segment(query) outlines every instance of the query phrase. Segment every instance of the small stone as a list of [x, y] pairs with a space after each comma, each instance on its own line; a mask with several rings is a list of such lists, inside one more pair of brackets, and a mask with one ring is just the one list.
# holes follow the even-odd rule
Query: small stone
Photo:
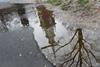
[[23, 38], [20, 40], [23, 41], [25, 39]]
[[29, 52], [29, 54], [32, 54], [32, 52]]
[[20, 56], [22, 56], [21, 52], [19, 55]]

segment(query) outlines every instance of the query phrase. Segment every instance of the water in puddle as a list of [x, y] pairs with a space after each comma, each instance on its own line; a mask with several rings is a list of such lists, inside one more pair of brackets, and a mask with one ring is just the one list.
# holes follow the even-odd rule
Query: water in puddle
[[[53, 51], [54, 50], [58, 47], [60, 46], [58, 45], [64, 45], [67, 41], [68, 43], [69, 38], [69, 34], [65, 27], [62, 25], [62, 21], [58, 20], [60, 19], [55, 18], [55, 23], [51, 25], [48, 24], [44, 25], [40, 23], [39, 18], [36, 12], [36, 10], [30, 9], [31, 10], [26, 10], [26, 15], [28, 16], [29, 22], [29, 26], [33, 28], [33, 30], [34, 28], [33, 33], [35, 37], [35, 41], [36, 40], [40, 48], [44, 54], [48, 57], [49, 56], [51, 60], [52, 55]], [[7, 27], [9, 31], [12, 31], [21, 28], [19, 27], [23, 27], [22, 26], [20, 19], [20, 18], [16, 12], [11, 12], [13, 13], [6, 15], [10, 18], [8, 18], [9, 20], [5, 23], [7, 23]], [[57, 45], [58, 46], [51, 47], [53, 45]], [[50, 45], [51, 45], [51, 46], [47, 48], [44, 47], [49, 46]], [[63, 54], [63, 52], [59, 53], [62, 54]], [[47, 29], [46, 27], [47, 25]], [[44, 48], [46, 49], [43, 49]]]
[[[27, 15], [29, 19], [30, 23], [28, 24], [34, 29], [33, 33], [35, 37], [35, 39], [37, 42], [40, 48], [47, 58], [52, 61], [53, 59], [54, 61], [54, 53], [55, 49], [56, 49], [61, 45], [63, 45], [67, 43], [70, 39], [69, 34], [65, 27], [63, 26], [62, 21], [58, 20], [60, 19], [55, 18], [55, 23], [51, 25], [45, 23], [45, 25], [41, 24], [38, 16], [36, 12], [35, 11], [32, 13], [28, 13]], [[60, 51], [62, 53], [58, 53], [58, 54], [63, 55], [64, 53], [63, 49], [62, 52]], [[71, 46], [67, 46], [67, 50], [71, 50], [70, 49], [69, 47]], [[57, 46], [52, 46], [52, 45], [56, 45]], [[46, 26], [47, 24], [47, 28]], [[65, 50], [66, 52], [66, 49]]]
[[[68, 43], [74, 33], [71, 33], [71, 31], [65, 28], [66, 27], [62, 24], [62, 20], [59, 20], [59, 19], [55, 17], [55, 23], [54, 23], [51, 25], [45, 23], [45, 25], [40, 23], [39, 17], [38, 16], [36, 10], [31, 8], [30, 10], [26, 10], [26, 14], [28, 18], [29, 22], [29, 26], [33, 28], [33, 34], [35, 38], [36, 42], [37, 40], [38, 45], [41, 50], [49, 60], [53, 63], [54, 59], [54, 55], [53, 51], [54, 51], [61, 45], [63, 45], [67, 43], [67, 41]], [[7, 23], [7, 27], [9, 31], [12, 31], [21, 28], [19, 27], [23, 27], [22, 26], [20, 19], [20, 18], [16, 12], [11, 12], [13, 13], [6, 15], [10, 18], [8, 18], [9, 20], [5, 23]], [[70, 45], [69, 45], [65, 47], [60, 51], [59, 50], [58, 54], [55, 55], [58, 56], [58, 55], [61, 56], [70, 51], [70, 47], [71, 49]], [[2, 25], [1, 21], [0, 20], [0, 25], [1, 25]], [[52, 45], [56, 45], [57, 46], [52, 46]], [[1, 31], [1, 29], [0, 27], [0, 31]], [[20, 53], [19, 56], [21, 56]], [[3, 28], [2, 26], [0, 26], [1, 27]], [[93, 37], [94, 39], [94, 36]], [[49, 46], [51, 47], [48, 47]]]

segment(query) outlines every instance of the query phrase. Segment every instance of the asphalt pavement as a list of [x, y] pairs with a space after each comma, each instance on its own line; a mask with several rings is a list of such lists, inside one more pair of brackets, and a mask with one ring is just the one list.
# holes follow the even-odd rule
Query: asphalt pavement
[[22, 27], [24, 28], [20, 28], [18, 29], [13, 31], [1, 32], [0, 33], [0, 67], [54, 67], [45, 57], [41, 52], [41, 50], [39, 48], [37, 43], [34, 38], [33, 31], [32, 29], [28, 27], [26, 28]]

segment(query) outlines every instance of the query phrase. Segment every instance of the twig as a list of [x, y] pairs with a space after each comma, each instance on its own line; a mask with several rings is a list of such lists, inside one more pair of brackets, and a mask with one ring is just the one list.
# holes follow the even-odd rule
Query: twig
[[71, 67], [74, 62], [75, 58], [77, 55], [79, 51], [78, 49], [77, 51], [74, 56], [74, 57], [70, 59], [63, 62], [62, 65], [65, 65], [63, 64], [70, 62], [68, 61], [72, 61], [72, 63], [68, 66]]
[[96, 61], [98, 59], [96, 57], [91, 50], [88, 51], [92, 54], [91, 55], [95, 58]]
[[[72, 67], [76, 59], [77, 56], [78, 59], [76, 63], [76, 67], [82, 67], [82, 64], [85, 64], [86, 63], [89, 67], [93, 67], [90, 55], [92, 55], [95, 59], [96, 60], [97, 60], [95, 56], [92, 52], [92, 51], [85, 47], [84, 42], [88, 43], [90, 46], [90, 42], [89, 44], [85, 39], [83, 39], [82, 29], [78, 28], [80, 29], [77, 29], [75, 33], [71, 39], [68, 43], [60, 47], [55, 51], [53, 52], [56, 52], [67, 45], [70, 44], [76, 35], [78, 31], [78, 39], [71, 52], [68, 53], [64, 56], [68, 56], [65, 60], [61, 65], [60, 67], [63, 67], [65, 63], [66, 63], [66, 64], [70, 62], [70, 65], [69, 63], [68, 67]], [[86, 54], [87, 57], [86, 57], [85, 59], [83, 55]], [[77, 47], [77, 51], [76, 49]], [[55, 55], [55, 54], [54, 53], [54, 55]], [[75, 56], [72, 56], [73, 55]], [[87, 61], [86, 59], [87, 58]], [[84, 63], [84, 62], [85, 62], [85, 63]]]
[[55, 46], [61, 46], [57, 44], [55, 45], [48, 45], [41, 48], [42, 49], [44, 49]]
[[79, 51], [79, 49], [74, 56], [72, 62], [69, 66], [70, 67], [71, 67], [74, 62], [75, 58]]
[[77, 32], [77, 30], [71, 39], [68, 43], [58, 48], [55, 52], [59, 51], [60, 49], [71, 43], [75, 36]]
[[89, 58], [90, 66], [91, 67], [92, 67], [92, 64], [91, 59], [90, 59], [88, 50], [83, 46], [83, 47], [85, 50], [87, 54], [88, 60]]
[[89, 64], [85, 58], [82, 58], [86, 64], [88, 64], [89, 67]]
[[69, 53], [64, 56], [68, 56], [68, 54], [72, 54], [75, 50], [78, 43], [78, 40], [74, 47], [72, 51]]
[[78, 56], [78, 60], [76, 64], [76, 67], [78, 67], [79, 62], [80, 60]]
[[83, 41], [90, 45], [92, 45], [84, 39], [83, 40]]

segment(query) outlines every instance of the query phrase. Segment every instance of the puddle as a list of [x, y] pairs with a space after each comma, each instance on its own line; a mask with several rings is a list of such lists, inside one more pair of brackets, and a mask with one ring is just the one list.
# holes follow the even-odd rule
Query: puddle
[[[60, 19], [55, 18], [55, 23], [51, 25], [49, 24], [41, 24], [39, 20], [39, 18], [37, 14], [36, 9], [30, 8], [30, 9], [31, 10], [26, 10], [26, 14], [28, 18], [29, 22], [29, 26], [33, 28], [34, 29], [33, 32], [34, 35], [36, 40], [37, 41], [40, 48], [53, 44], [57, 44], [62, 45], [66, 43], [69, 38], [66, 37], [69, 37], [69, 33], [68, 32], [62, 23], [62, 21], [58, 20]], [[4, 16], [6, 19], [3, 21], [6, 21], [6, 25], [8, 29], [8, 31], [11, 31], [21, 28], [22, 26], [20, 18], [17, 12], [13, 12]], [[1, 24], [0, 28], [1, 27], [3, 27], [1, 22], [0, 20], [0, 26]], [[5, 30], [4, 27], [3, 30]], [[48, 51], [51, 52], [51, 51], [52, 50]], [[28, 8], [29, 9], [29, 6]]]
[[[67, 43], [68, 41], [69, 43], [69, 41], [73, 35], [75, 31], [73, 31], [72, 33], [71, 28], [69, 30], [66, 28], [65, 27], [66, 25], [70, 27], [71, 27], [70, 25], [67, 25], [71, 23], [69, 21], [68, 24], [65, 25], [63, 22], [63, 20], [61, 20], [56, 17], [54, 17], [55, 21], [55, 23], [49, 24], [47, 23], [43, 24], [45, 23], [40, 23], [39, 17], [36, 11], [36, 9], [30, 8], [29, 10], [29, 7], [26, 11], [26, 15], [28, 18], [29, 22], [29, 26], [33, 28], [33, 34], [35, 38], [35, 39], [37, 42], [39, 47], [46, 57], [53, 63], [55, 59], [54, 58], [59, 55], [60, 56], [61, 56], [70, 51], [72, 47], [72, 46], [69, 45], [65, 47], [57, 53], [55, 57], [54, 54], [55, 54], [54, 52], [58, 47]], [[12, 13], [7, 15], [7, 16], [9, 20], [6, 22], [7, 24], [8, 31], [12, 31], [20, 28], [23, 27], [21, 23], [21, 22], [20, 18], [16, 12], [12, 12]], [[0, 28], [1, 26], [4, 31], [4, 28], [0, 20]], [[85, 31], [86, 36], [87, 34], [89, 33]], [[90, 39], [93, 39], [94, 37], [92, 34], [93, 38]], [[19, 56], [22, 56], [20, 53]], [[32, 52], [29, 53], [32, 54]], [[71, 26], [73, 27], [74, 25]], [[1, 27], [0, 30], [1, 32]]]
[[[54, 61], [54, 51], [60, 46], [65, 44], [69, 41], [71, 37], [69, 36], [70, 34], [68, 30], [66, 30], [66, 29], [62, 23], [62, 21], [58, 20], [60, 19], [54, 18], [55, 19], [55, 23], [51, 24], [44, 23], [46, 24], [40, 23], [40, 21], [36, 11], [33, 12], [27, 14], [30, 24], [29, 22], [29, 25], [35, 30], [33, 32], [35, 39], [37, 42], [40, 48], [45, 55], [50, 61]], [[65, 52], [66, 54], [66, 51], [68, 50], [70, 50], [70, 46], [67, 46], [67, 48], [67, 50], [66, 50], [66, 48], [64, 49], [61, 51], [63, 52], [59, 51], [61, 52], [57, 54], [63, 55], [64, 53], [64, 51], [62, 51], [65, 50]], [[55, 45], [57, 46], [52, 46]]]
[[[33, 23], [35, 22], [30, 22], [31, 25], [32, 23], [34, 30], [33, 34], [35, 35], [35, 38], [38, 43], [40, 47], [41, 48], [48, 45], [59, 42], [62, 44], [65, 44], [67, 42], [63, 42], [67, 40], [68, 35], [68, 31], [66, 29], [62, 24], [63, 23], [58, 23], [60, 22], [56, 20], [56, 24], [47, 29], [45, 29], [42, 27], [41, 27], [39, 22]], [[48, 42], [51, 40], [54, 40], [52, 42]]]
[[[60, 45], [64, 45], [65, 44], [70, 40], [70, 35], [69, 37], [70, 33], [66, 29], [62, 23], [62, 21], [56, 18], [53, 19], [55, 19], [55, 23], [51, 24], [45, 23], [46, 24], [40, 23], [40, 22], [39, 18], [37, 14], [36, 9], [31, 8], [30, 10], [26, 10], [26, 15], [28, 18], [29, 22], [29, 26], [33, 28], [33, 34], [35, 38], [35, 39], [37, 42], [39, 46], [39, 47], [45, 55], [46, 57], [52, 59], [50, 58], [54, 56], [50, 56], [54, 54], [55, 49], [57, 49]], [[18, 13], [14, 12], [10, 13], [12, 14], [7, 14], [6, 16], [9, 20], [6, 21], [6, 23], [8, 31], [11, 31], [19, 29], [22, 27], [23, 27], [21, 23], [20, 17], [19, 17]], [[70, 48], [69, 48], [70, 46], [67, 46], [67, 50], [65, 49], [64, 49], [65, 51], [70, 50]], [[65, 53], [63, 51], [60, 53], [58, 54], [62, 55]], [[3, 30], [5, 30], [4, 28]]]

